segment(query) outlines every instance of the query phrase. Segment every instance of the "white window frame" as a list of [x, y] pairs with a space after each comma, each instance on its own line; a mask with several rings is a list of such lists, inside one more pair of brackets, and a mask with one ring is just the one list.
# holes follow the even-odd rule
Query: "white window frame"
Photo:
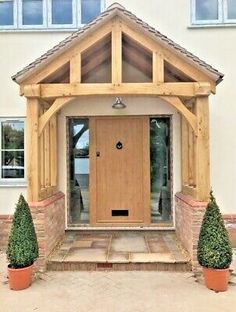
[[[27, 180], [26, 163], [26, 118], [24, 117], [0, 117], [0, 186], [5, 186], [9, 185], [10, 186], [23, 186], [27, 184]], [[17, 121], [24, 122], [24, 178], [2, 178], [2, 132], [2, 123], [7, 122], [14, 122]]]
[[77, 6], [77, 2], [79, 1], [73, 0], [72, 1], [72, 24], [53, 24], [52, 21], [52, 0], [48, 0], [48, 10], [47, 8], [48, 16], [48, 28], [57, 28], [55, 29], [62, 28], [68, 29], [72, 28], [76, 28], [77, 22], [76, 16]]
[[[52, 24], [52, 0], [43, 0], [43, 25], [23, 25], [22, 20], [23, 22], [22, 9], [22, 0], [13, 0], [13, 11], [14, 25], [0, 25], [0, 32], [5, 30], [6, 31], [12, 31], [16, 30], [18, 31], [43, 30], [48, 31], [52, 30], [59, 31], [73, 30], [83, 26], [85, 25], [81, 23], [81, 0], [72, 0], [73, 2], [72, 6], [73, 10], [73, 24]], [[100, 0], [100, 8], [102, 13], [105, 9], [106, 5], [106, 0]]]
[[218, 0], [218, 15], [219, 15], [217, 20], [197, 20], [196, 17], [196, 1], [198, 0], [191, 0], [191, 19], [192, 25], [213, 25], [211, 26], [217, 25], [234, 24], [236, 23], [236, 19], [227, 19], [228, 6], [227, 1], [228, 0]]
[[[0, 29], [4, 29], [2, 30], [7, 29], [5, 30], [9, 29], [13, 29], [17, 28], [17, 1], [15, 0], [13, 0], [13, 25], [0, 25]], [[5, 0], [8, 1], [10, 2], [10, 0]]]
[[47, 21], [46, 14], [47, 11], [46, 6], [46, 0], [42, 0], [42, 8], [43, 20], [43, 24], [39, 25], [24, 25], [23, 22], [23, 1], [25, 0], [16, 0], [18, 3], [18, 11], [17, 9], [18, 15], [18, 27], [21, 29], [33, 29], [38, 28], [36, 29], [41, 29], [46, 27], [46, 19]]

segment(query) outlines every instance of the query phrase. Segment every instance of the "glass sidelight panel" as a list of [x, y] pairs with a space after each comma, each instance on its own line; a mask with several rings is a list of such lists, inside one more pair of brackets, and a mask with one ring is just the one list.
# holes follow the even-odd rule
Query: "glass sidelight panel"
[[171, 220], [171, 186], [170, 153], [170, 118], [164, 117], [159, 118], [155, 117], [156, 118], [150, 118], [150, 162], [151, 190], [151, 223], [169, 223]]
[[70, 183], [69, 204], [70, 208], [69, 223], [75, 224], [82, 223], [89, 223], [89, 119], [76, 119], [72, 118], [74, 119], [69, 119], [69, 157], [70, 179]]

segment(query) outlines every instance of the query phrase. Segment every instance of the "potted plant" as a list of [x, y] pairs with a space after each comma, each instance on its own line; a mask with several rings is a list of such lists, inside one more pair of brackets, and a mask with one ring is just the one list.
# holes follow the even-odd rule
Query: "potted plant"
[[228, 233], [225, 227], [223, 219], [219, 208], [213, 195], [212, 190], [210, 193], [210, 201], [207, 206], [201, 227], [198, 244], [197, 253], [198, 260], [200, 264], [203, 268], [203, 274], [206, 286], [210, 289], [214, 290], [218, 292], [227, 290], [229, 277], [229, 267], [232, 261], [232, 249], [229, 238]]
[[9, 261], [8, 270], [8, 276], [10, 289], [17, 290], [25, 289], [30, 286], [32, 280], [33, 262], [37, 259], [38, 255], [38, 246], [37, 239], [33, 222], [30, 210], [28, 205], [22, 194], [20, 196], [15, 211], [7, 248], [7, 257]]

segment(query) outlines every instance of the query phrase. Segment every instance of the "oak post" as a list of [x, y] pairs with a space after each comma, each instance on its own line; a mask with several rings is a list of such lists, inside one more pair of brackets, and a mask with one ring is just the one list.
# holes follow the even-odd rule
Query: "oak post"
[[28, 186], [28, 195], [27, 193], [28, 201], [30, 202], [39, 200], [40, 186], [40, 159], [39, 138], [38, 131], [40, 106], [39, 99], [35, 98], [30, 98], [32, 99], [27, 99], [27, 164]]
[[196, 178], [197, 200], [204, 201], [208, 201], [209, 197], [210, 185], [210, 166], [209, 143], [209, 108], [208, 97], [206, 96], [204, 97], [197, 97], [194, 106], [194, 111], [197, 118], [198, 126], [198, 132], [195, 138], [195, 166]]

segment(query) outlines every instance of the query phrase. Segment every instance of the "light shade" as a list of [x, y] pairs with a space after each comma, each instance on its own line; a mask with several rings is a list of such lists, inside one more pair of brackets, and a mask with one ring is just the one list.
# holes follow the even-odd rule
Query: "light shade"
[[112, 106], [112, 108], [117, 109], [122, 109], [126, 108], [126, 105], [121, 101], [123, 100], [119, 97], [117, 97], [115, 102]]

